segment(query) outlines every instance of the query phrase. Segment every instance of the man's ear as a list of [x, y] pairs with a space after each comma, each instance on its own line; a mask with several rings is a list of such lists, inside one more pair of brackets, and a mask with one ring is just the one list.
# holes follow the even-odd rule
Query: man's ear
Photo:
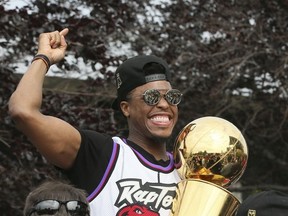
[[129, 117], [130, 115], [129, 103], [126, 101], [121, 101], [120, 104], [120, 108], [122, 112], [125, 117]]

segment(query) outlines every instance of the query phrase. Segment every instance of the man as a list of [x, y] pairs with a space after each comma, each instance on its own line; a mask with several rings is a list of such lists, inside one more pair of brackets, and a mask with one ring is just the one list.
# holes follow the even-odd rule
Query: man
[[51, 215], [56, 215], [67, 216], [71, 215], [84, 216], [89, 216], [89, 204], [86, 199], [86, 195], [85, 191], [74, 187], [68, 183], [52, 180], [43, 183], [30, 192], [26, 199], [23, 214], [24, 216]]
[[39, 38], [38, 53], [33, 60], [27, 71], [22, 78], [17, 88], [11, 97], [9, 104], [9, 111], [17, 126], [31, 141], [44, 157], [48, 159], [51, 163], [65, 171], [73, 183], [78, 187], [86, 190], [89, 194], [88, 198], [91, 209], [91, 215], [116, 215], [121, 212], [125, 212], [128, 208], [138, 213], [151, 212], [161, 215], [169, 215], [177, 184], [180, 179], [175, 169], [172, 155], [166, 152], [166, 141], [170, 136], [178, 118], [178, 110], [177, 106], [181, 100], [182, 94], [177, 90], [172, 88], [170, 82], [171, 76], [166, 62], [155, 56], [139, 56], [126, 60], [117, 70], [115, 74], [117, 87], [117, 97], [113, 104], [113, 108], [120, 110], [127, 119], [129, 132], [128, 137], [113, 137], [93, 131], [77, 129], [61, 119], [45, 115], [40, 112], [42, 97], [42, 87], [45, 75], [51, 64], [57, 63], [64, 58], [67, 45], [64, 37], [69, 33], [67, 28], [59, 32], [42, 33]]

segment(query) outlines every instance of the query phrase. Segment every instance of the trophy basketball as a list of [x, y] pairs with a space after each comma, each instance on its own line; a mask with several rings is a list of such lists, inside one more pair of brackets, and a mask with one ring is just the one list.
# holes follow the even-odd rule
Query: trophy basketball
[[209, 116], [197, 119], [186, 125], [181, 131], [176, 139], [175, 144], [174, 158], [178, 168], [178, 172], [182, 180], [178, 185], [177, 195], [174, 200], [172, 209], [171, 216], [234, 216], [240, 203], [240, 202], [227, 188], [239, 180], [243, 173], [246, 167], [248, 158], [248, 151], [246, 142], [241, 132], [230, 122], [221, 118]]

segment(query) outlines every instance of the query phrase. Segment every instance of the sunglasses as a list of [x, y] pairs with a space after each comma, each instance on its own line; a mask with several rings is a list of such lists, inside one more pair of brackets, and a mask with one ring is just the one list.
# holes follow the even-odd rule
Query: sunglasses
[[163, 96], [161, 94], [159, 90], [155, 89], [147, 89], [143, 94], [143, 98], [144, 102], [148, 105], [153, 106], [159, 103], [162, 97], [164, 97], [167, 102], [171, 105], [178, 105], [181, 101], [182, 95], [183, 95], [179, 90], [175, 89], [168, 90]]
[[35, 204], [26, 216], [30, 216], [32, 213], [36, 213], [38, 215], [55, 215], [59, 210], [62, 204], [63, 205], [64, 205], [68, 214], [72, 216], [88, 216], [90, 215], [89, 210], [89, 206], [85, 203], [80, 201], [72, 200], [68, 201], [50, 200], [44, 200]]

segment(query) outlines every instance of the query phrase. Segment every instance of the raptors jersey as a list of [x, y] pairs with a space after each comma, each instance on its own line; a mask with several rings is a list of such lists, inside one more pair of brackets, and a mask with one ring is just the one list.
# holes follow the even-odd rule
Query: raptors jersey
[[146, 215], [155, 216], [159, 215], [164, 216], [169, 215], [173, 200], [176, 194], [176, 190], [177, 184], [180, 180], [177, 172], [174, 168], [173, 156], [169, 152], [170, 163], [165, 167], [151, 163], [143, 157], [140, 153], [133, 149], [118, 137], [113, 137], [114, 142], [112, 155], [105, 173], [98, 186], [88, 197], [88, 201], [90, 202], [91, 216], [105, 216], [142, 215]]

